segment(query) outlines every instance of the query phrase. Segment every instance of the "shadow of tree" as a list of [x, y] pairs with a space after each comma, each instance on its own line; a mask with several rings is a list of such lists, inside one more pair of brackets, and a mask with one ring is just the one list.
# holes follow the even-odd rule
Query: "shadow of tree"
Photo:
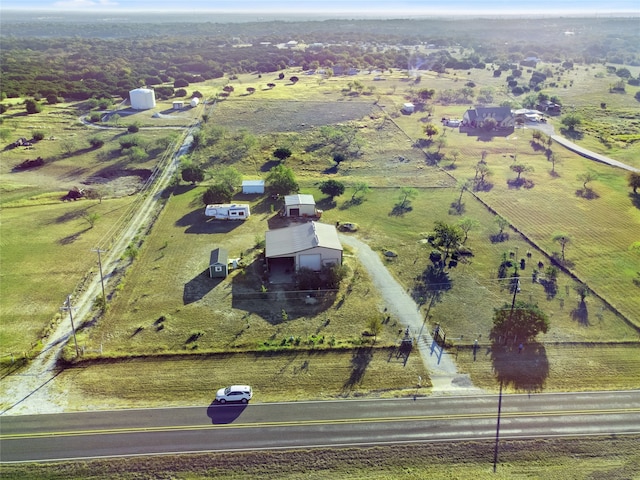
[[564, 136], [569, 138], [573, 140], [579, 140], [583, 139], [584, 135], [582, 132], [575, 130], [571, 130], [567, 128], [560, 128], [560, 133]]
[[452, 282], [447, 271], [434, 265], [429, 265], [422, 273], [416, 277], [412, 292], [412, 296], [418, 304], [423, 305], [428, 302], [432, 304], [441, 300], [442, 294], [452, 288]]
[[502, 232], [495, 234], [489, 236], [491, 243], [500, 243], [508, 240], [510, 235], [506, 232]]
[[600, 196], [593, 190], [589, 188], [584, 189], [583, 188], [576, 190], [575, 195], [576, 193], [576, 196], [587, 200], [591, 200], [598, 199]]
[[355, 350], [351, 360], [352, 370], [349, 378], [343, 386], [343, 390], [350, 390], [361, 382], [368, 367], [373, 357], [373, 347], [362, 347]]
[[413, 210], [413, 207], [405, 205], [400, 204], [396, 204], [393, 208], [392, 210], [389, 214], [389, 216], [403, 216], [404, 214], [409, 212]]
[[586, 302], [582, 299], [578, 304], [576, 308], [571, 311], [571, 317], [575, 320], [580, 324], [584, 326], [590, 326], [588, 310]]
[[640, 209], [640, 193], [630, 193], [629, 196], [631, 199], [633, 206], [635, 206], [635, 208]]
[[525, 345], [520, 353], [517, 347], [513, 348], [508, 346], [493, 344], [491, 348], [491, 357], [494, 374], [497, 380], [503, 383], [504, 386], [508, 386], [518, 390], [522, 390], [530, 392], [541, 392], [549, 373], [549, 363], [544, 346], [537, 342], [532, 342]]
[[281, 162], [277, 160], [268, 160], [260, 167], [260, 171], [263, 172], [268, 172], [273, 168], [280, 164]]
[[329, 197], [324, 197], [326, 198], [323, 198], [317, 202], [317, 207], [323, 210], [330, 210], [336, 207], [337, 203], [333, 198]]
[[366, 199], [363, 197], [354, 197], [356, 198], [351, 198], [344, 202], [339, 208], [341, 210], [345, 210], [353, 206], [357, 206], [362, 204]]
[[535, 184], [534, 183], [534, 182], [530, 180], [523, 177], [520, 178], [512, 179], [507, 180], [507, 185], [508, 183], [509, 188], [518, 189], [522, 188], [529, 189], [533, 188]]

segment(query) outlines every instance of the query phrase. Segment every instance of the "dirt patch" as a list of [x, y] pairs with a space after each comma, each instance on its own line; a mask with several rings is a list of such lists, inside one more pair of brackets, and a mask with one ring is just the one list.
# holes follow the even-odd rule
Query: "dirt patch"
[[215, 117], [216, 123], [229, 128], [246, 128], [257, 134], [262, 134], [278, 132], [293, 132], [311, 129], [315, 127], [357, 120], [371, 114], [375, 107], [371, 102], [353, 101], [309, 102], [285, 101], [274, 102], [234, 99], [234, 102], [222, 102], [216, 111]]
[[85, 185], [100, 186], [110, 193], [108, 195], [118, 197], [137, 193], [152, 174], [152, 171], [148, 169], [112, 169], [99, 172], [83, 181], [81, 183]]

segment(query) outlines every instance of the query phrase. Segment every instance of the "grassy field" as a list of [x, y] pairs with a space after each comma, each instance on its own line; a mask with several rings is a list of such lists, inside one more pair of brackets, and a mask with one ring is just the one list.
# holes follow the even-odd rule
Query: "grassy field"
[[[519, 298], [538, 302], [552, 318], [551, 329], [542, 342], [637, 342], [638, 334], [595, 295], [587, 297], [587, 316], [576, 317], [577, 297], [574, 278], [561, 273], [556, 295], [548, 299], [541, 285], [528, 281], [537, 262], [549, 265], [549, 256], [560, 251], [551, 238], [554, 232], [564, 230], [573, 238], [567, 249], [567, 269], [633, 322], [640, 318], [640, 303], [631, 280], [640, 268], [640, 259], [628, 249], [640, 227], [640, 213], [630, 197], [623, 172], [588, 161], [553, 144], [552, 149], [560, 157], [554, 171], [526, 128], [509, 136], [481, 139], [445, 129], [441, 169], [425, 164], [425, 151], [417, 147], [427, 114], [399, 115], [399, 107], [418, 88], [458, 89], [471, 79], [480, 87], [493, 88], [496, 104], [507, 98], [500, 82], [486, 69], [468, 74], [424, 74], [418, 81], [398, 71], [379, 82], [365, 74], [356, 77], [371, 89], [367, 95], [353, 95], [346, 83], [352, 79], [302, 76], [296, 85], [284, 80], [271, 90], [260, 86], [271, 80], [247, 75], [231, 82], [237, 88], [231, 97], [206, 110], [210, 123], [233, 131], [248, 130], [258, 141], [235, 167], [251, 178], [262, 177], [272, 162], [272, 149], [283, 144], [291, 146], [294, 155], [285, 162], [295, 170], [304, 192], [316, 194], [325, 222], [352, 221], [361, 225], [358, 235], [376, 249], [391, 249], [399, 255], [387, 264], [396, 277], [411, 291], [415, 278], [424, 271], [429, 249], [423, 242], [436, 220], [456, 223], [463, 215], [479, 221], [466, 242], [475, 255], [450, 272], [451, 287], [429, 311], [430, 322], [443, 324], [456, 345], [463, 346], [487, 337], [494, 308], [512, 299], [495, 276], [503, 254], [526, 259]], [[165, 355], [290, 349], [292, 343], [320, 348], [361, 345], [367, 320], [382, 309], [366, 275], [347, 251], [350, 277], [340, 291], [310, 308], [300, 296], [283, 294], [267, 300], [259, 297], [262, 283], [258, 243], [269, 226], [274, 209], [268, 199], [236, 198], [252, 203], [252, 218], [241, 224], [205, 223], [199, 198], [203, 188], [181, 187], [175, 192], [120, 285], [105, 317], [78, 336], [89, 357], [132, 358], [148, 354]], [[16, 228], [3, 252], [3, 277], [9, 260], [24, 265], [26, 256], [33, 262], [33, 268], [12, 271], [14, 284], [3, 297], [3, 312], [15, 312], [17, 328], [2, 329], [2, 346], [28, 350], [70, 288], [60, 281], [60, 291], [47, 291], [49, 310], [36, 318], [23, 316], [19, 293], [39, 286], [37, 275], [25, 280], [21, 271], [54, 272], [54, 259], [73, 255], [77, 269], [67, 271], [66, 279], [77, 282], [95, 259], [90, 251], [101, 231], [118, 218], [115, 200], [92, 204], [102, 216], [94, 228], [75, 237], [83, 221], [73, 213], [89, 203], [61, 204], [50, 191], [50, 178], [66, 179], [69, 185], [106, 169], [151, 169], [155, 160], [135, 165], [112, 152], [122, 132], [96, 132], [75, 122], [72, 110], [56, 105], [45, 117], [65, 120], [55, 124], [28, 125], [23, 115], [12, 120], [17, 136], [26, 136], [33, 126], [59, 137], [101, 135], [107, 143], [103, 149], [69, 156], [61, 154], [61, 142], [44, 140], [36, 146], [57, 159], [30, 176], [19, 174], [4, 175], [27, 152], [15, 151], [3, 163], [3, 223], [14, 222]], [[339, 123], [355, 127], [362, 146], [360, 155], [334, 168], [329, 149], [317, 146], [320, 126]], [[455, 181], [470, 179], [484, 149], [492, 172], [490, 190], [464, 193], [462, 215], [452, 213], [451, 205], [459, 196]], [[205, 276], [211, 249], [225, 245], [233, 257], [241, 257], [250, 266], [217, 283]], [[318, 181], [334, 177], [350, 186], [356, 181], [366, 181], [373, 189], [358, 206], [349, 202], [350, 190], [332, 203], [317, 191]], [[573, 72], [571, 86], [556, 93], [585, 104], [589, 89], [604, 93], [611, 79], [591, 71]], [[20, 223], [25, 206], [32, 203], [44, 245], [22, 242], [31, 226]], [[507, 242], [492, 243], [489, 238], [499, 230], [486, 205], [509, 220], [526, 238], [511, 230]], [[533, 188], [511, 188], [507, 182], [516, 176], [509, 168], [514, 158], [535, 168], [524, 176], [533, 183]], [[390, 215], [403, 185], [419, 189], [410, 211], [400, 216]], [[588, 372], [561, 379], [549, 377], [548, 388], [582, 388], [588, 380]], [[591, 185], [597, 197], [588, 200], [576, 193], [582, 186], [575, 176], [589, 170], [600, 176]], [[491, 389], [492, 362], [466, 367], [481, 385]], [[461, 117], [468, 105], [442, 105], [435, 102], [432, 118]], [[597, 354], [596, 365], [614, 362], [618, 355], [623, 366], [631, 355], [623, 348]], [[376, 340], [380, 347], [396, 343], [399, 328], [391, 321]], [[134, 114], [142, 126], [167, 126], [174, 120], [152, 119], [148, 112]], [[197, 86], [208, 97], [213, 97], [229, 79], [219, 79]], [[88, 394], [107, 373], [106, 367], [99, 376], [90, 374], [78, 386]], [[637, 142], [628, 148], [609, 151], [623, 161], [638, 148]], [[144, 130], [144, 137], [151, 143], [169, 134], [162, 130]], [[548, 357], [557, 368], [572, 353], [559, 349], [558, 356]], [[48, 224], [45, 218], [57, 209], [64, 221]], [[607, 99], [612, 116], [626, 103]], [[636, 385], [634, 376], [626, 382], [615, 369], [611, 373], [621, 384]], [[72, 235], [74, 248], [54, 242]], [[250, 86], [258, 89], [254, 96], [243, 92]], [[89, 364], [88, 373], [106, 366]], [[102, 399], [112, 394], [95, 391]], [[460, 153], [453, 164], [454, 150]]]
[[319, 449], [288, 452], [273, 452], [147, 457], [29, 465], [1, 465], [0, 472], [4, 479], [39, 478], [44, 480], [109, 478], [116, 479], [131, 478], [132, 473], [141, 478], [172, 478], [199, 479], [223, 477], [233, 479], [257, 478], [266, 479], [295, 479], [303, 477], [310, 479], [339, 478], [348, 480], [401, 478], [412, 479], [490, 478], [505, 479], [560, 478], [569, 480], [594, 479], [608, 479], [625, 480], [640, 476], [640, 455], [637, 449], [638, 437], [629, 436], [614, 438], [592, 438], [501, 441], [499, 461], [495, 474], [492, 467], [493, 442], [471, 442], [398, 445], [385, 447], [349, 449]]

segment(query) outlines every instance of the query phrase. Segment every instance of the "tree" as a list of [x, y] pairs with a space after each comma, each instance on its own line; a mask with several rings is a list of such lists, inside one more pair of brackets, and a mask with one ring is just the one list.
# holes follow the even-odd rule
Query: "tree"
[[577, 114], [574, 113], [570, 113], [566, 115], [561, 119], [561, 123], [569, 129], [569, 131], [574, 131], [575, 127], [579, 126], [582, 122], [582, 118]]
[[25, 107], [27, 114], [33, 114], [40, 113], [42, 109], [39, 103], [34, 100], [28, 98], [25, 102]]
[[503, 217], [498, 215], [497, 217], [496, 215], [495, 221], [498, 226], [500, 230], [498, 235], [501, 236], [504, 234], [504, 230], [510, 225], [509, 221]]
[[444, 250], [445, 254], [443, 264], [445, 264], [447, 259], [452, 251], [454, 251], [461, 244], [463, 237], [463, 230], [457, 225], [453, 225], [440, 221], [436, 221], [434, 228], [434, 245]]
[[457, 184], [458, 189], [459, 188], [460, 192], [459, 196], [456, 202], [454, 202], [453, 207], [455, 208], [456, 212], [461, 213], [463, 209], [462, 199], [464, 192], [468, 189], [471, 184], [471, 180], [465, 180], [463, 181], [458, 181]]
[[339, 196], [343, 194], [345, 190], [345, 185], [341, 182], [332, 179], [320, 183], [319, 188], [322, 193], [329, 196], [333, 200], [334, 197]]
[[450, 153], [453, 159], [452, 164], [452, 165], [455, 164], [455, 163], [457, 159], [460, 155], [460, 151], [455, 149], [450, 152]]
[[464, 234], [464, 238], [462, 240], [462, 245], [466, 242], [468, 237], [468, 233], [472, 230], [480, 226], [480, 222], [474, 219], [468, 217], [464, 217], [458, 221], [457, 226], [461, 229]]
[[46, 100], [49, 105], [57, 104], [58, 103], [58, 99], [57, 95], [53, 94], [49, 94], [46, 96]]
[[271, 192], [278, 195], [286, 195], [298, 191], [299, 187], [298, 183], [296, 181], [294, 173], [292, 169], [282, 164], [279, 164], [270, 170], [266, 178], [266, 182], [268, 185]]
[[290, 157], [292, 153], [290, 149], [285, 147], [279, 147], [274, 151], [273, 156], [281, 161], [283, 161]]
[[100, 217], [101, 216], [97, 213], [90, 213], [85, 211], [82, 217], [88, 223], [90, 227], [88, 228], [93, 228], [95, 224]]
[[559, 158], [555, 153], [551, 152], [548, 157], [548, 162], [549, 160], [552, 164], [552, 174], [555, 174], [555, 165], [561, 162]]
[[247, 87], [246, 90], [249, 94], [251, 94], [255, 93], [256, 89], [253, 87]]
[[403, 210], [407, 208], [412, 200], [418, 195], [418, 191], [414, 188], [410, 187], [401, 187], [401, 193], [399, 197], [399, 202], [398, 207]]
[[382, 330], [383, 325], [382, 320], [379, 315], [371, 316], [367, 322], [367, 329], [370, 335], [374, 336], [374, 344], [377, 339], [377, 336]]
[[209, 186], [203, 195], [203, 202], [205, 205], [222, 203], [226, 203], [230, 202], [233, 196], [233, 191], [229, 190], [226, 185], [222, 184], [214, 184], [216, 185]]
[[540, 333], [547, 333], [549, 326], [549, 320], [547, 315], [539, 308], [537, 304], [531, 304], [520, 301], [516, 301], [512, 306], [506, 303], [500, 308], [495, 310], [490, 338], [495, 342], [501, 339], [505, 342], [511, 339], [515, 341], [524, 342], [532, 339]]
[[431, 140], [433, 136], [438, 134], [439, 132], [438, 128], [434, 125], [430, 123], [428, 123], [424, 128], [424, 132], [427, 137]]
[[598, 179], [598, 175], [595, 172], [589, 171], [579, 174], [578, 173], [577, 179], [581, 182], [582, 182], [584, 190], [590, 190], [587, 185], [590, 182], [594, 181]]
[[187, 182], [189, 182], [193, 185], [204, 180], [204, 172], [202, 168], [198, 166], [187, 166], [182, 169], [181, 172], [182, 179]]
[[633, 193], [635, 194], [637, 193], [637, 189], [640, 188], [640, 173], [636, 172], [630, 172], [628, 175], [628, 186], [632, 188], [633, 189]]
[[214, 172], [213, 176], [216, 184], [223, 186], [225, 191], [230, 191], [232, 196], [239, 188], [242, 182], [242, 174], [235, 168], [231, 166], [227, 166], [229, 167], [224, 167]]
[[345, 154], [338, 152], [333, 155], [333, 160], [336, 164], [336, 167], [340, 165], [339, 164], [346, 160], [346, 158]]
[[291, 76], [293, 77], [289, 77], [291, 78], [289, 79], [292, 84], [296, 84], [299, 80], [300, 79], [296, 76]]
[[516, 181], [520, 180], [521, 178], [521, 174], [527, 172], [531, 172], [533, 171], [533, 167], [523, 164], [519, 164], [515, 163], [509, 166], [509, 168], [516, 173], [517, 173], [517, 177]]
[[353, 186], [354, 191], [350, 200], [355, 201], [357, 195], [360, 194], [363, 196], [370, 191], [370, 189], [369, 185], [365, 182], [356, 182]]
[[276, 87], [276, 84], [274, 83], [268, 83], [267, 86], [269, 89], [272, 89]]
[[493, 118], [489, 118], [484, 119], [482, 123], [482, 127], [481, 127], [483, 131], [489, 132], [493, 131], [496, 127], [497, 125], [497, 121]]
[[561, 246], [562, 252], [561, 250], [562, 260], [564, 263], [565, 259], [565, 248], [567, 244], [571, 242], [571, 237], [567, 234], [562, 232], [554, 233], [554, 234], [551, 239], [555, 242], [558, 242]]

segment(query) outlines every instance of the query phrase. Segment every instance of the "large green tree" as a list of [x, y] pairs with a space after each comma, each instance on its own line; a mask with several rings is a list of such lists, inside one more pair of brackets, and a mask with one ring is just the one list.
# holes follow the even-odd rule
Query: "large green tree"
[[319, 188], [322, 193], [329, 196], [332, 199], [337, 196], [339, 196], [343, 194], [345, 190], [345, 186], [343, 183], [333, 179], [331, 179], [320, 183]]
[[266, 182], [270, 191], [274, 194], [281, 195], [286, 195], [298, 191], [299, 187], [292, 169], [282, 164], [279, 164], [270, 170], [266, 178]]
[[520, 301], [517, 301], [512, 305], [505, 303], [502, 307], [495, 310], [493, 321], [493, 325], [490, 336], [493, 341], [504, 341], [515, 340], [519, 342], [525, 342], [531, 340], [540, 333], [547, 333], [549, 326], [549, 318], [536, 304], [532, 304]]
[[443, 250], [445, 254], [444, 259], [444, 264], [451, 254], [462, 242], [464, 235], [463, 230], [457, 225], [453, 225], [440, 221], [436, 221], [434, 228], [434, 245]]

